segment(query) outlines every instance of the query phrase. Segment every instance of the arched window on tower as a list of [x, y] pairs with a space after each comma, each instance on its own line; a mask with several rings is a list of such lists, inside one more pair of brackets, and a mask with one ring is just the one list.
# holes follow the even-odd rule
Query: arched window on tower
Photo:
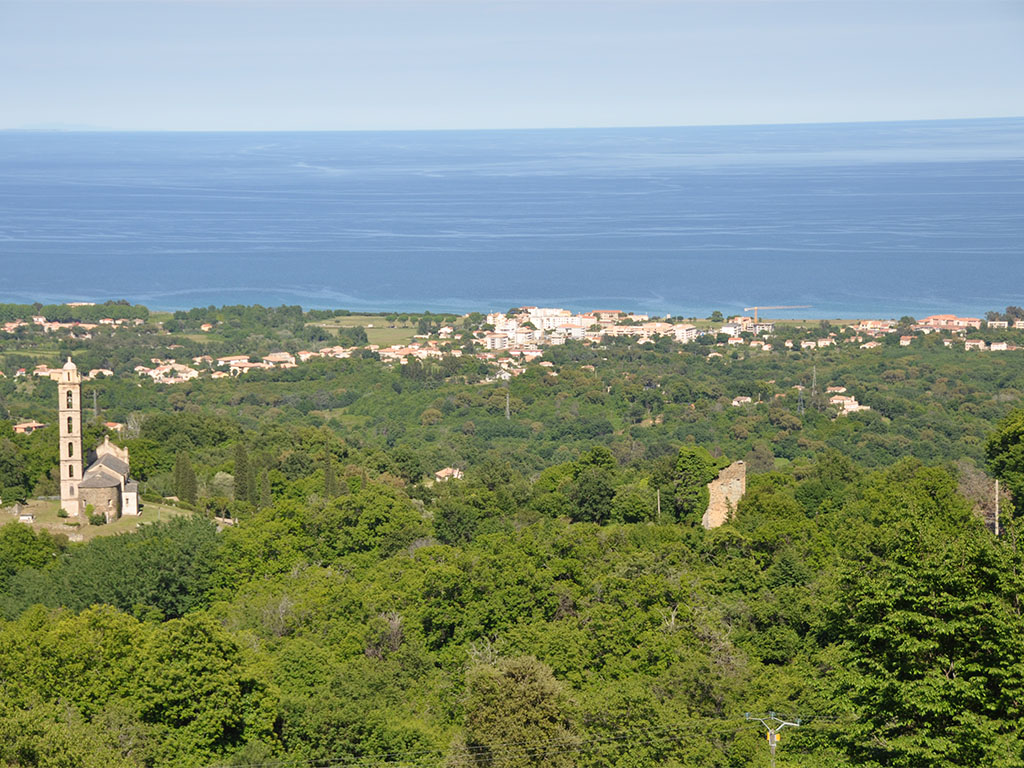
[[67, 408], [73, 408], [73, 394], [71, 390], [68, 390], [66, 394], [66, 400]]
[[73, 459], [74, 455], [74, 443], [72, 442], [68, 442], [68, 457]]
[[68, 473], [69, 478], [73, 478], [74, 476], [74, 467], [73, 465], [69, 465], [68, 469], [69, 471], [69, 475]]
[[69, 434], [73, 431], [73, 419], [71, 416], [67, 416], [67, 430]]

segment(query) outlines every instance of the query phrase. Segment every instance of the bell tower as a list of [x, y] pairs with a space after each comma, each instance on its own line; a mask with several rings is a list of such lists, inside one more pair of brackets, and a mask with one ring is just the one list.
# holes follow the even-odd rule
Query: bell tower
[[83, 471], [81, 408], [81, 378], [76, 366], [69, 357], [62, 370], [58, 385], [59, 400], [60, 468], [60, 484], [61, 508], [72, 516], [79, 516], [82, 510], [78, 487], [82, 479]]

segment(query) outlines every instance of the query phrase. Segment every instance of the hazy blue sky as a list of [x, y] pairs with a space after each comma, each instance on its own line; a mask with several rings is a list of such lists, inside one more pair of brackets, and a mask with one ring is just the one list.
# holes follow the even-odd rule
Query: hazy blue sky
[[95, 1], [0, 0], [0, 128], [82, 126], [122, 129], [342, 129], [466, 128], [815, 122], [1024, 115], [1024, 2], [981, 0], [545, 0], [404, 0], [268, 0], [145, 0]]

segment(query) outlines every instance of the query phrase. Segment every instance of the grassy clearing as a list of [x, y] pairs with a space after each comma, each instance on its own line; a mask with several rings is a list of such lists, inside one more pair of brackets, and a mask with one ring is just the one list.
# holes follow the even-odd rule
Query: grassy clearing
[[[139, 517], [125, 516], [111, 523], [99, 526], [90, 525], [87, 518], [62, 518], [58, 516], [59, 504], [56, 500], [33, 499], [21, 507], [23, 512], [32, 512], [35, 516], [35, 521], [32, 525], [37, 530], [45, 530], [66, 535], [73, 541], [86, 541], [102, 536], [114, 535], [135, 530], [141, 524], [165, 520], [177, 516], [193, 514], [187, 511], [161, 504], [143, 503]], [[11, 507], [0, 508], [0, 523], [18, 520]]]
[[329, 330], [361, 326], [365, 329], [369, 343], [378, 345], [383, 347], [409, 343], [412, 339], [417, 330], [415, 325], [409, 322], [401, 323], [397, 321], [389, 322], [385, 317], [378, 315], [344, 315], [309, 324]]

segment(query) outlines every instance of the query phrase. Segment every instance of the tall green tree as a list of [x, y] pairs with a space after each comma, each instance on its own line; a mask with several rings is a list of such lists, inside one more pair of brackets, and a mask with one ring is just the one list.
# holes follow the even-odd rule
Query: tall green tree
[[323, 456], [324, 489], [325, 498], [332, 499], [339, 495], [339, 488], [336, 476], [333, 460], [329, 450], [325, 449]]
[[243, 442], [239, 440], [235, 445], [234, 456], [234, 497], [236, 501], [250, 501], [252, 494], [252, 481], [248, 454]]
[[259, 485], [258, 508], [264, 509], [270, 506], [272, 502], [271, 489], [269, 475], [269, 471], [265, 466], [260, 471]]
[[173, 477], [175, 495], [180, 499], [191, 504], [195, 504], [197, 496], [197, 482], [195, 472], [187, 452], [179, 451], [176, 458]]
[[717, 476], [716, 464], [708, 452], [700, 447], [684, 447], [679, 452], [675, 465], [673, 479], [677, 520], [683, 521], [698, 521], [707, 508], [709, 497], [707, 484]]

